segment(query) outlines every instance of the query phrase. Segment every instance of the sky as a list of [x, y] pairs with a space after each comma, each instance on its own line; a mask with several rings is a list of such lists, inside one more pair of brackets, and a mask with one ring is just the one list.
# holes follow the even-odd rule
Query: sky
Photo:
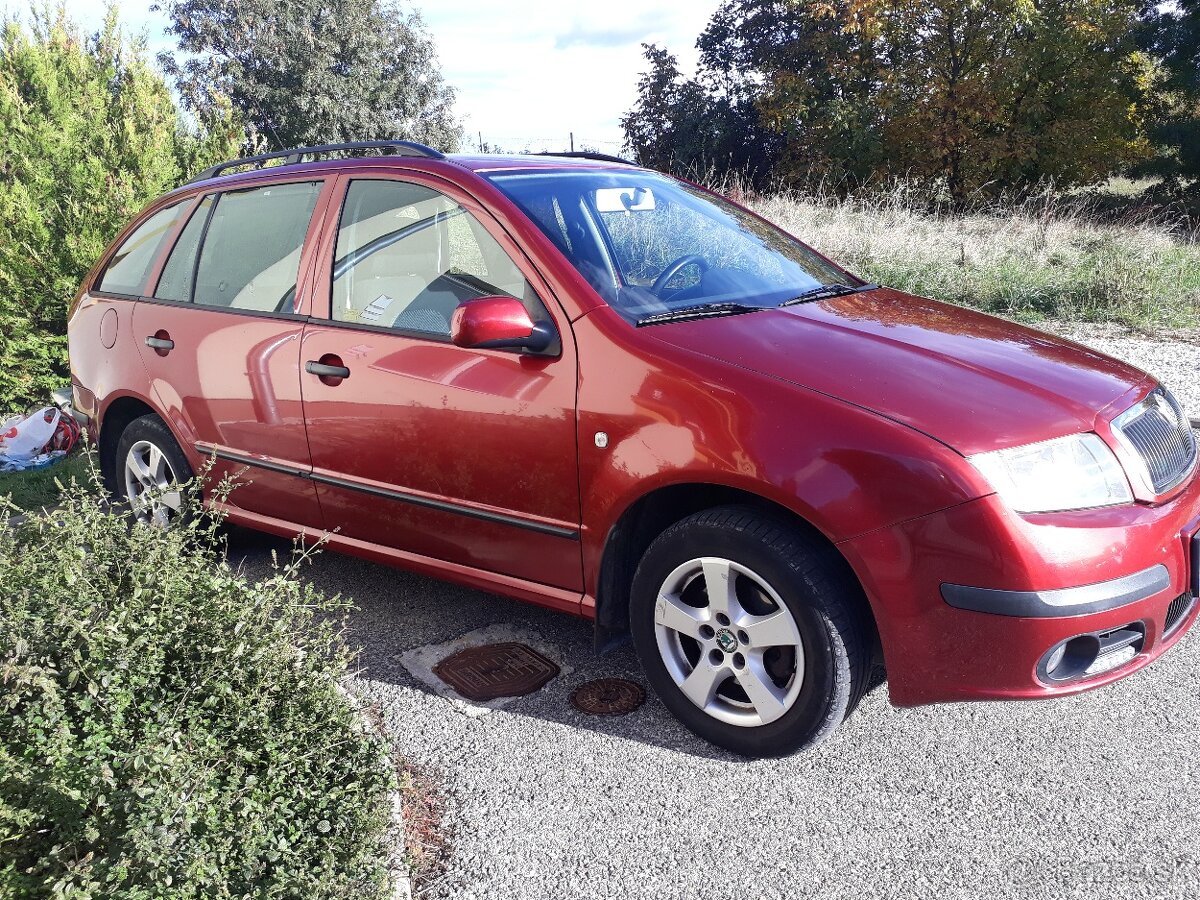
[[[457, 112], [465, 128], [464, 149], [474, 149], [480, 140], [508, 151], [567, 149], [573, 131], [576, 145], [611, 153], [620, 152], [623, 136], [618, 121], [634, 102], [639, 73], [645, 69], [640, 46], [642, 42], [664, 44], [679, 57], [682, 70], [692, 72], [696, 61], [695, 40], [719, 4], [719, 0], [598, 0], [586, 3], [533, 0], [436, 0], [403, 5], [419, 9], [437, 46], [445, 80], [457, 90]], [[147, 29], [152, 51], [171, 48], [171, 40], [163, 34], [166, 18], [150, 9], [152, 0], [117, 0], [122, 23], [134, 30]], [[71, 14], [91, 29], [103, 18], [104, 0], [66, 0]], [[18, 3], [2, 0], [0, 6], [16, 8]]]

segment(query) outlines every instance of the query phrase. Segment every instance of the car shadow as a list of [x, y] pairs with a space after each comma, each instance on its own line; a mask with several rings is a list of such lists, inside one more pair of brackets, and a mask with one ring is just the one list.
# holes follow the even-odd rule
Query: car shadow
[[[400, 657], [408, 650], [445, 643], [482, 628], [502, 625], [529, 636], [530, 645], [562, 663], [562, 672], [539, 691], [506, 701], [503, 711], [711, 759], [737, 760], [742, 758], [707, 743], [684, 728], [650, 691], [633, 647], [628, 642], [601, 655], [594, 648], [592, 622], [571, 615], [332, 552], [320, 552], [302, 567], [302, 577], [327, 596], [338, 594], [355, 606], [345, 620], [347, 642], [356, 655], [356, 675], [360, 680], [416, 690], [452, 703], [406, 667]], [[569, 696], [581, 683], [600, 678], [625, 678], [647, 690], [646, 702], [630, 713], [617, 716], [589, 715], [571, 705]], [[254, 578], [268, 574], [273, 560], [286, 561], [292, 551], [291, 541], [233, 526], [226, 527], [229, 563]], [[885, 682], [881, 670], [876, 670], [866, 693], [874, 692]]]

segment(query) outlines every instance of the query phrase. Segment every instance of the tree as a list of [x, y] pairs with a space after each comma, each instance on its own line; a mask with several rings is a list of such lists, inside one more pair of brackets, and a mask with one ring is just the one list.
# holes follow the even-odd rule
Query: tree
[[743, 107], [756, 108], [766, 132], [774, 136], [773, 169], [781, 179], [793, 183], [821, 181], [832, 187], [845, 187], [867, 181], [887, 164], [881, 135], [882, 112], [875, 101], [878, 85], [888, 76], [873, 49], [874, 29], [863, 28], [854, 2], [808, 3], [795, 0], [728, 0], [716, 12], [698, 40], [703, 77]]
[[764, 183], [771, 174], [770, 152], [779, 142], [763, 129], [758, 109], [753, 103], [740, 103], [737, 96], [723, 90], [721, 85], [685, 77], [678, 67], [677, 57], [654, 44], [642, 44], [648, 68], [639, 79], [637, 101], [621, 120], [627, 150], [643, 165], [695, 178], [710, 178], [714, 173], [735, 172], [752, 183]]
[[[1158, 151], [1153, 159], [1147, 161], [1136, 173], [1162, 176], [1172, 188], [1180, 187], [1184, 179], [1200, 179], [1200, 0], [1177, 0], [1174, 4], [1148, 3], [1143, 13], [1142, 44], [1146, 51], [1161, 60], [1161, 102], [1150, 128], [1150, 136]], [[1200, 180], [1192, 184], [1193, 190], [1200, 186]]]
[[199, 112], [207, 109], [213, 96], [228, 96], [251, 127], [251, 140], [281, 149], [294, 146], [368, 139], [413, 139], [450, 151], [457, 148], [462, 131], [452, 112], [454, 92], [442, 82], [434, 45], [416, 12], [406, 13], [393, 3], [380, 0], [165, 0], [153, 8], [166, 12], [172, 23], [166, 30], [178, 38], [179, 48], [187, 56], [181, 61], [169, 51], [159, 55], [160, 64], [174, 79], [188, 109]]
[[705, 129], [712, 121], [709, 115], [711, 101], [703, 87], [694, 81], [685, 79], [677, 67], [677, 58], [655, 44], [643, 44], [643, 54], [650, 68], [641, 75], [638, 86], [638, 98], [634, 106], [621, 120], [627, 147], [641, 164], [668, 171], [681, 171], [699, 163], [712, 139]]
[[755, 106], [767, 130], [779, 136], [784, 146], [774, 161], [778, 176], [794, 184], [819, 179], [845, 190], [879, 177], [910, 177], [941, 186], [958, 203], [975, 193], [996, 193], [1051, 179], [1063, 186], [1091, 183], [1150, 153], [1144, 126], [1154, 66], [1135, 44], [1139, 0], [861, 0], [726, 0], [699, 39], [703, 80], [737, 104]]
[[129, 40], [118, 27], [115, 10], [110, 8], [100, 32], [88, 38], [69, 20], [64, 6], [32, 12], [29, 30], [14, 19], [4, 23], [0, 41], [0, 411], [46, 397], [49, 389], [66, 383], [65, 312], [82, 279], [115, 233], [152, 198], [182, 182], [193, 171], [227, 156], [241, 143], [243, 133], [227, 105], [213, 104], [204, 122], [185, 129], [164, 80], [149, 66], [144, 39]]
[[[971, 191], [996, 193], [1047, 181], [1066, 187], [1097, 182], [1150, 152], [1144, 122], [1150, 64], [1135, 45], [1138, 0], [1010, 0], [982, 3], [975, 0], [940, 0], [914, 15], [893, 20], [903, 36], [930, 32], [934, 39], [897, 41], [889, 66], [894, 76], [888, 95], [896, 109], [887, 126], [888, 144], [900, 151], [900, 158], [918, 174], [944, 176], [950, 195], [958, 200]], [[911, 91], [931, 71], [927, 89]], [[933, 150], [932, 165], [921, 166]]]

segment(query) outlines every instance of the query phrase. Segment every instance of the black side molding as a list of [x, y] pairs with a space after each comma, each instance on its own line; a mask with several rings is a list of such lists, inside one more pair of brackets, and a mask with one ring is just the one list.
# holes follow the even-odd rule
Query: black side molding
[[302, 468], [271, 462], [240, 454], [222, 450], [203, 444], [195, 444], [194, 448], [200, 454], [244, 465], [281, 473], [324, 484], [425, 508], [452, 513], [475, 519], [503, 524], [570, 540], [579, 540], [580, 535], [578, 530], [538, 522], [515, 516], [478, 509], [470, 506], [425, 497], [401, 491], [381, 488], [327, 475], [317, 474]]
[[1110, 610], [1146, 599], [1170, 587], [1169, 573], [1165, 565], [1158, 564], [1145, 570], [1113, 580], [1077, 587], [1039, 591], [1012, 591], [944, 583], [941, 587], [942, 598], [950, 605], [960, 609], [1017, 617], [1044, 618], [1074, 617]]
[[202, 455], [278, 473], [291, 475], [302, 478], [309, 478], [310, 472], [305, 468], [272, 462], [217, 449], [208, 445], [198, 443], [194, 445], [195, 450]]

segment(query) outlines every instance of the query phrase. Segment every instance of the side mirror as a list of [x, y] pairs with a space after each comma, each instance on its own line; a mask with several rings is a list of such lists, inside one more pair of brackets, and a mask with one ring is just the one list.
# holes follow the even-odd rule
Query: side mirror
[[555, 334], [550, 323], [534, 323], [521, 300], [508, 296], [488, 296], [462, 302], [454, 310], [451, 320], [451, 340], [457, 346], [469, 348], [505, 349], [525, 349], [535, 352], [545, 351], [554, 342]]

